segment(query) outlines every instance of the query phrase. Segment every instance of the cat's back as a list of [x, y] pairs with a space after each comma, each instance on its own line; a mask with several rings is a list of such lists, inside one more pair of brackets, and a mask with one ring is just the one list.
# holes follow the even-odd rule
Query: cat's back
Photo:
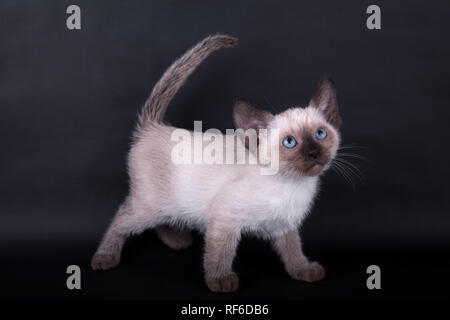
[[[236, 170], [244, 170], [229, 165], [194, 163], [194, 141], [193, 132], [186, 130], [160, 124], [154, 124], [141, 133], [132, 145], [129, 155], [128, 161], [131, 191], [145, 201], [149, 200], [158, 203], [158, 207], [166, 207], [170, 210], [203, 212], [209, 201], [225, 183], [236, 176]], [[173, 158], [173, 154], [181, 144], [179, 137], [180, 131], [190, 144], [191, 160], [186, 163], [179, 163]]]

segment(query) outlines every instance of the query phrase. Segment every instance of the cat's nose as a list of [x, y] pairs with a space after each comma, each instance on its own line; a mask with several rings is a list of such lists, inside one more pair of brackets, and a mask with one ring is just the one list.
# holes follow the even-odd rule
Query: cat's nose
[[318, 157], [320, 153], [319, 150], [315, 149], [310, 151], [309, 151], [308, 155], [314, 159], [318, 159], [316, 158]]

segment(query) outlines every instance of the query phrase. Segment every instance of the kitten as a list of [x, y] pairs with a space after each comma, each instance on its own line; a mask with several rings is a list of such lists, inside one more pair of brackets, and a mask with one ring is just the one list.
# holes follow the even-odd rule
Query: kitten
[[238, 165], [174, 164], [171, 160], [171, 149], [175, 143], [171, 139], [171, 133], [177, 129], [162, 123], [167, 106], [188, 77], [209, 54], [216, 50], [234, 46], [238, 40], [222, 34], [208, 37], [189, 50], [168, 69], [153, 89], [141, 112], [128, 159], [130, 182], [130, 192], [116, 214], [91, 262], [92, 269], [109, 269], [119, 264], [122, 247], [127, 237], [132, 234], [138, 234], [149, 228], [154, 228], [162, 241], [173, 249], [187, 248], [193, 241], [190, 229], [196, 228], [205, 233], [204, 271], [206, 283], [210, 290], [217, 292], [228, 292], [236, 290], [239, 284], [238, 276], [232, 271], [232, 264], [241, 234], [250, 232], [271, 240], [280, 255], [288, 274], [295, 279], [307, 281], [318, 281], [326, 275], [320, 263], [309, 261], [302, 251], [298, 228], [310, 209], [318, 187], [319, 175], [327, 169], [335, 156], [339, 145], [341, 120], [338, 109], [334, 84], [330, 78], [323, 79], [307, 108], [291, 108], [275, 116], [244, 101], [236, 101], [233, 108], [233, 120], [237, 129], [279, 129], [279, 172], [273, 175], [260, 175], [259, 165]]

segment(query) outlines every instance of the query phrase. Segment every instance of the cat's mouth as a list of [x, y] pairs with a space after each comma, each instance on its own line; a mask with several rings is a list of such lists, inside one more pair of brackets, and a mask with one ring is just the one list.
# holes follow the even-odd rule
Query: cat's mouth
[[318, 174], [322, 171], [326, 164], [327, 163], [322, 161], [316, 160], [314, 160], [306, 171], [308, 175], [313, 176]]
[[312, 163], [310, 168], [312, 168], [321, 167], [325, 165], [326, 164], [321, 161], [317, 160], [314, 160], [316, 161], [312, 161], [314, 162]]

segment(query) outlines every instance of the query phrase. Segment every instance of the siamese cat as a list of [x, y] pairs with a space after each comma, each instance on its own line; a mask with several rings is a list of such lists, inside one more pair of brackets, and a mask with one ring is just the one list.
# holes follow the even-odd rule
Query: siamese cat
[[188, 248], [193, 240], [190, 230], [197, 229], [205, 233], [204, 273], [207, 286], [214, 292], [228, 292], [236, 290], [239, 285], [238, 276], [233, 272], [232, 265], [241, 235], [245, 233], [253, 233], [270, 240], [283, 261], [286, 271], [292, 278], [309, 282], [321, 280], [325, 275], [325, 270], [319, 263], [310, 261], [303, 253], [298, 228], [310, 210], [318, 189], [319, 177], [330, 165], [339, 147], [341, 118], [339, 114], [334, 83], [329, 77], [322, 80], [306, 108], [292, 108], [275, 115], [260, 109], [248, 102], [239, 100], [233, 105], [233, 120], [236, 128], [246, 129], [278, 129], [279, 139], [275, 142], [279, 151], [279, 171], [272, 175], [260, 175], [259, 165], [240, 165], [174, 164], [171, 158], [171, 150], [175, 143], [170, 136], [176, 128], [163, 123], [165, 111], [174, 96], [190, 75], [209, 54], [219, 49], [234, 46], [238, 40], [232, 37], [218, 34], [206, 38], [190, 49], [170, 66], [155, 86], [141, 111], [128, 159], [128, 168], [130, 180], [130, 192], [116, 214], [91, 261], [92, 269], [109, 269], [119, 264], [122, 248], [127, 237], [132, 234], [138, 234], [149, 228], [154, 228], [161, 240], [170, 248], [177, 249]]

